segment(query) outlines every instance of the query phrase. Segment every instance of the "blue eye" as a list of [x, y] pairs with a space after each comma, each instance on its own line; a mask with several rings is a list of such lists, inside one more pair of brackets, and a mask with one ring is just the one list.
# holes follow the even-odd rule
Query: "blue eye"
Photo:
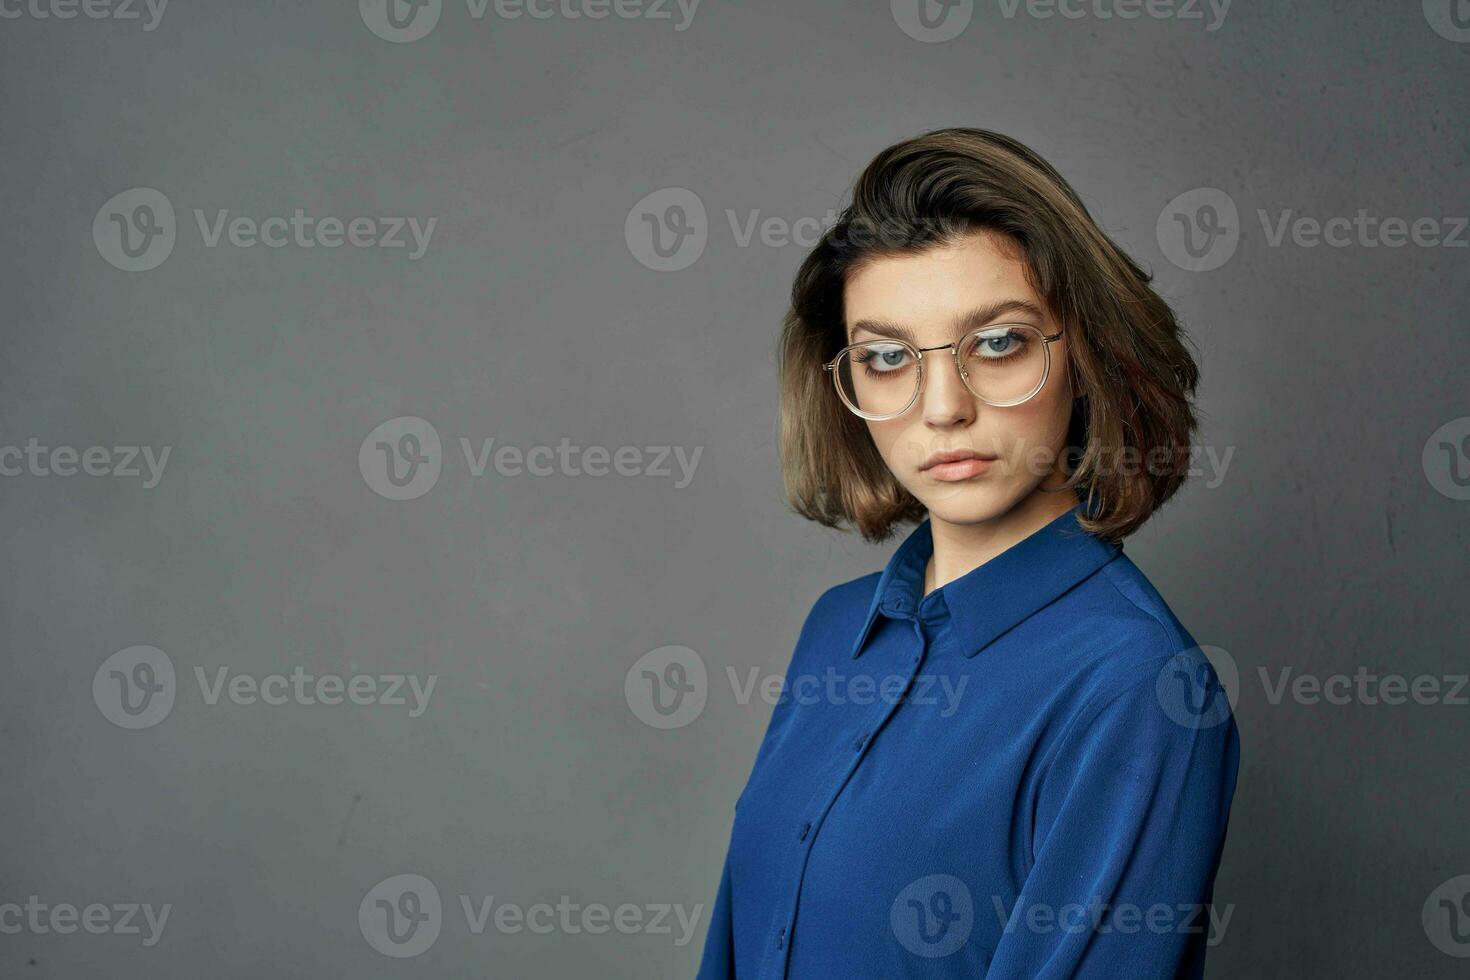
[[976, 335], [972, 353], [980, 359], [996, 360], [1013, 356], [1026, 344], [1026, 338], [1018, 331], [1009, 329]]
[[910, 359], [909, 353], [903, 346], [891, 344], [873, 344], [859, 352], [857, 360], [873, 373], [886, 373], [900, 370], [905, 367]]

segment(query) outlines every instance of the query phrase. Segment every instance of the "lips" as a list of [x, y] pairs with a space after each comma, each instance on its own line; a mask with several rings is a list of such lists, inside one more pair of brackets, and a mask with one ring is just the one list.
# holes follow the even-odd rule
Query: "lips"
[[919, 469], [929, 477], [940, 482], [955, 482], [970, 479], [986, 472], [997, 457], [985, 456], [974, 451], [961, 449], [938, 452], [929, 456]]

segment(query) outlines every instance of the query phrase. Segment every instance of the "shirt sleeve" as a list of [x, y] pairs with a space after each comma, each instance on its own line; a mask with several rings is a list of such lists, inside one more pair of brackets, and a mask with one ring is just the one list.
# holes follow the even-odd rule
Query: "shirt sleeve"
[[[1210, 903], [1238, 769], [1239, 739], [1226, 696], [1206, 658], [1196, 651], [1160, 663], [1160, 670], [1089, 707], [1064, 737], [1040, 784], [1036, 800], [1031, 863], [986, 975], [997, 980], [1044, 978], [1167, 978], [1200, 976], [1212, 921]], [[1203, 679], [1203, 690], [1225, 710], [1193, 712], [1171, 703], [1175, 673]]]

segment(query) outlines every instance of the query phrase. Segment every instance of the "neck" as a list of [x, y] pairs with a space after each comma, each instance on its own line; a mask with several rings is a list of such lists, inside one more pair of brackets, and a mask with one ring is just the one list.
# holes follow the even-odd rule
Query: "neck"
[[952, 523], [929, 514], [933, 552], [926, 569], [924, 591], [925, 595], [959, 578], [1010, 548], [1077, 505], [1079, 500], [1074, 492], [1044, 492], [1038, 489], [1009, 510], [986, 521], [968, 524]]

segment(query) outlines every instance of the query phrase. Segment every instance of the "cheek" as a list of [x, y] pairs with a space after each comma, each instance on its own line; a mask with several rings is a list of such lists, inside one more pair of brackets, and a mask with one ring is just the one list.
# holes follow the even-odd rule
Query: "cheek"
[[907, 423], [901, 419], [882, 422], [868, 422], [868, 428], [875, 445], [890, 472], [913, 491], [916, 472], [930, 454], [939, 449], [975, 443], [970, 435], [938, 434], [932, 432], [923, 424]]
[[870, 435], [881, 457], [892, 467], [897, 462], [894, 457], [897, 447], [903, 443], [905, 433], [908, 427], [899, 419], [879, 422], [867, 421], [866, 424]]
[[1019, 456], [1041, 446], [1056, 453], [1064, 447], [1071, 417], [1072, 400], [1065, 384], [1053, 387], [1050, 383], [1045, 389], [1030, 401], [1011, 408], [994, 410], [991, 419], [992, 429], [1006, 448], [1006, 455]]

